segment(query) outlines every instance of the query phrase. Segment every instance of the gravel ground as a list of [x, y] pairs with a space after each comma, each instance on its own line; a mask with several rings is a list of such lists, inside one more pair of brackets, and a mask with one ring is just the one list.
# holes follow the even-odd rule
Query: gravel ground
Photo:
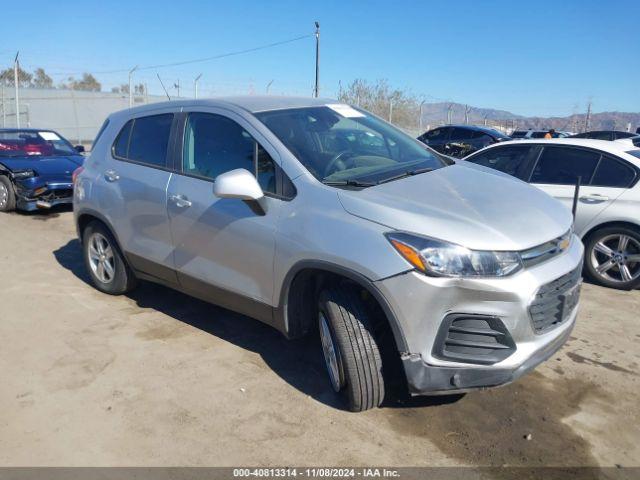
[[0, 466], [180, 466], [295, 465], [404, 466], [485, 465], [640, 466], [639, 372], [640, 356], [640, 291], [620, 292], [585, 284], [578, 324], [568, 345], [535, 372], [507, 387], [455, 397], [415, 399], [356, 415], [338, 409], [325, 377], [317, 340], [286, 341], [280, 334], [259, 322], [146, 282], [128, 296], [112, 297], [92, 289], [85, 273], [70, 211], [59, 211], [46, 214], [0, 214], [0, 340]]

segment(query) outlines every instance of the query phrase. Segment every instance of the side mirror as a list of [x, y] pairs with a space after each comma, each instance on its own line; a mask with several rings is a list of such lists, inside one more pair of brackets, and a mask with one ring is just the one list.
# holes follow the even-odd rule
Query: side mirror
[[220, 198], [226, 198], [239, 199], [245, 201], [252, 210], [257, 214], [264, 215], [265, 211], [261, 201], [264, 197], [264, 194], [254, 175], [245, 169], [236, 169], [217, 176], [213, 186], [213, 191], [214, 195]]
[[77, 145], [73, 148], [79, 153], [84, 153], [85, 151], [85, 147], [81, 145]]

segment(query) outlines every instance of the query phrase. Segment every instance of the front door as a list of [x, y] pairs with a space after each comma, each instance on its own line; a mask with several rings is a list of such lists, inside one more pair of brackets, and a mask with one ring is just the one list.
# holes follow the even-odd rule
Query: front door
[[[273, 294], [273, 267], [275, 247], [275, 231], [282, 200], [269, 195], [276, 193], [276, 164], [270, 154], [254, 139], [261, 137], [242, 118], [228, 112], [218, 113], [214, 110], [210, 112], [187, 112], [185, 119], [181, 166], [171, 179], [167, 188], [168, 210], [174, 246], [174, 259], [179, 281], [184, 288], [195, 295], [244, 313], [260, 318], [270, 314]], [[266, 195], [264, 204], [266, 212], [263, 216], [242, 200], [217, 198], [213, 193], [213, 182], [218, 175], [238, 168], [244, 168], [255, 174]]]

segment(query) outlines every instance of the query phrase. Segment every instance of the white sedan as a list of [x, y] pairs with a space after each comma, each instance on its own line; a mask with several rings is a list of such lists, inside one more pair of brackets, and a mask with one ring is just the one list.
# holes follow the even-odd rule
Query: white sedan
[[585, 139], [554, 139], [523, 142], [515, 141], [495, 144], [466, 157], [464, 161], [498, 170], [521, 179], [536, 186], [562, 202], [567, 208], [572, 209], [576, 182], [580, 176], [581, 182], [574, 227], [576, 233], [585, 243], [585, 274], [595, 282], [605, 286], [621, 289], [630, 289], [640, 287], [640, 148], [621, 142]]

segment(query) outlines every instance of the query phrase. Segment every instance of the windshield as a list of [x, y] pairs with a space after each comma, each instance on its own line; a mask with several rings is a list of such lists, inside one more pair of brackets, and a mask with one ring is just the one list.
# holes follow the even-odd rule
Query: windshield
[[447, 165], [442, 159], [412, 138], [366, 112], [341, 104], [263, 112], [256, 115], [318, 180], [327, 183], [366, 186], [443, 167]]
[[11, 131], [0, 131], [0, 157], [21, 156], [31, 156], [35, 157], [44, 156], [71, 155], [77, 155], [78, 153], [70, 143], [54, 132], [50, 131], [13, 130]]

